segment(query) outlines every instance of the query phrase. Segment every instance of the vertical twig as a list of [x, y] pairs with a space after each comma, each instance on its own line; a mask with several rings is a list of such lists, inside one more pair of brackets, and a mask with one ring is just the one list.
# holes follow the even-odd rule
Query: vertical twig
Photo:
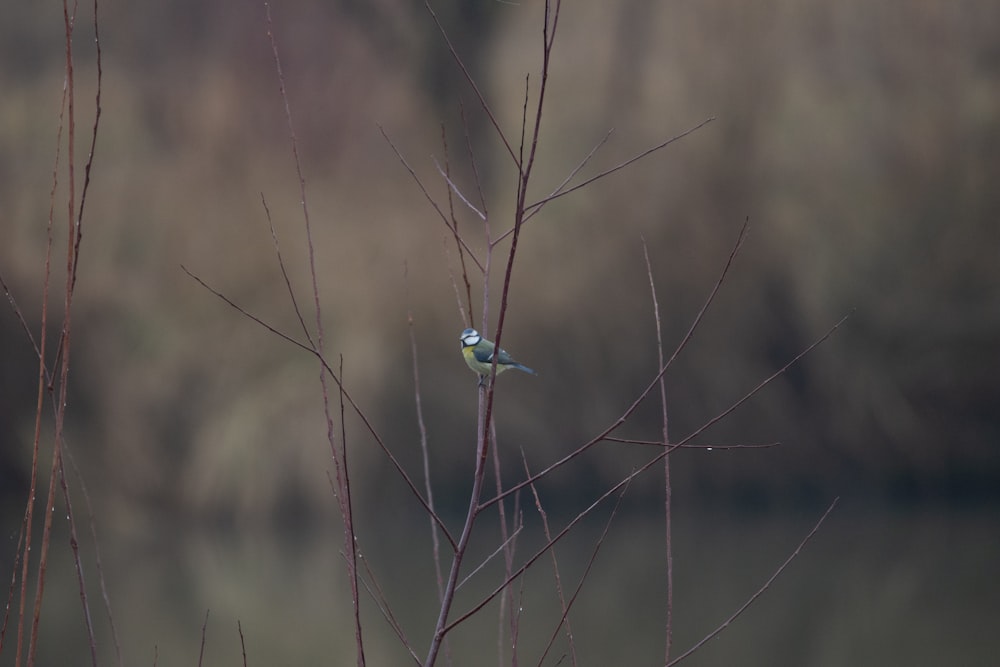
[[[75, 290], [79, 260], [80, 246], [83, 234], [83, 218], [91, 176], [101, 115], [102, 69], [102, 54], [99, 34], [98, 3], [94, 0], [93, 7], [93, 25], [96, 53], [96, 70], [95, 117], [91, 135], [91, 143], [84, 169], [84, 179], [73, 233], [75, 237], [74, 246], [68, 260], [71, 265], [66, 303], [66, 322], [63, 335], [65, 350], [63, 357], [63, 377], [61, 391], [62, 399], [58, 406], [57, 421], [66, 407], [66, 390], [69, 358], [71, 293]], [[71, 548], [76, 571], [92, 663], [96, 667], [98, 663], [96, 639], [88, 599], [83, 565], [79, 551], [75, 517], [66, 477], [63, 457], [59, 457], [59, 477], [69, 523]], [[102, 572], [98, 553], [98, 571], [114, 639], [119, 665], [121, 662], [121, 655]], [[97, 551], [96, 531], [94, 544]], [[74, 160], [70, 152], [70, 164]]]
[[[424, 419], [421, 396], [417, 347], [414, 328], [414, 320], [412, 312], [408, 305], [407, 318], [414, 378], [414, 392], [424, 476], [425, 490], [428, 507], [433, 514], [435, 511], [433, 493], [433, 488], [431, 483], [429, 453], [427, 431]], [[440, 542], [436, 525], [433, 518], [429, 517], [430, 523], [433, 554], [438, 588], [439, 600], [443, 597], [444, 591], [443, 576], [441, 568], [440, 551]], [[408, 270], [404, 263], [404, 281], [407, 287], [407, 301], [409, 301], [409, 293]]]
[[[526, 163], [523, 156], [516, 156], [480, 91], [452, 45], [446, 33], [429, 4], [425, 5], [446, 42], [452, 54], [479, 98], [480, 104], [491, 120], [507, 150], [518, 166], [519, 175], [513, 234], [504, 277], [495, 339], [495, 344], [500, 347], [507, 307], [513, 266], [516, 255], [520, 229], [524, 219], [526, 194], [536, 153], [553, 39], [557, 23], [560, 4], [557, 0], [554, 14], [546, 1], [543, 35], [543, 58], [541, 80], [529, 154]], [[425, 666], [429, 667], [434, 664], [442, 640], [449, 627], [447, 622], [461, 563], [480, 507], [479, 503], [489, 447], [497, 360], [495, 355], [487, 382], [479, 385], [479, 400], [476, 463], [468, 513], [453, 561], [444, 597]], [[488, 331], [488, 322], [492, 253], [495, 243], [492, 238], [489, 217], [485, 215], [484, 228], [487, 250], [484, 269], [482, 331]], [[522, 138], [525, 125], [522, 121]]]
[[372, 598], [383, 617], [409, 654], [414, 663], [419, 667], [420, 661], [405, 634], [398, 620], [393, 613], [383, 590], [363, 553], [358, 557], [367, 578], [362, 577], [361, 581]]
[[[65, 46], [65, 65], [64, 104], [67, 133], [67, 248], [63, 324], [58, 347], [58, 398], [55, 404], [55, 428], [53, 436], [53, 457], [46, 500], [38, 574], [27, 660], [29, 667], [34, 665], [38, 646], [41, 607], [44, 591], [55, 503], [55, 486], [62, 468], [61, 448], [67, 403], [73, 299], [82, 230], [83, 205], [86, 199], [100, 115], [100, 79], [101, 69], [99, 36], [97, 30], [96, 0], [94, 22], [98, 61], [97, 108], [91, 143], [90, 155], [86, 163], [86, 178], [82, 189], [80, 208], [77, 214], [75, 184], [75, 117], [73, 36], [76, 6], [70, 11], [68, 3], [64, 0], [63, 7]], [[40, 434], [40, 421], [43, 397], [42, 382], [45, 376], [43, 354], [40, 360], [40, 382], [36, 418], [36, 437], [33, 458], [32, 483], [26, 520], [30, 523], [34, 505], [37, 464], [37, 451]], [[46, 310], [52, 236], [52, 209], [50, 208], [48, 243], [46, 256], [45, 285], [43, 289], [43, 314]], [[79, 555], [74, 546], [74, 557], [80, 579], [81, 597], [88, 623], [90, 617]], [[19, 623], [17, 660], [19, 665], [22, 645], [24, 590], [22, 585], [22, 611]], [[58, 148], [50, 204], [54, 208], [59, 158]], [[25, 543], [24, 575], [26, 579], [31, 545], [30, 538]], [[88, 625], [92, 658], [96, 666], [96, 643], [93, 637], [92, 626]], [[58, 135], [61, 139], [63, 116], [61, 111]], [[45, 315], [43, 315], [42, 347], [44, 348]]]
[[[574, 667], [578, 665], [572, 626], [568, 617], [569, 608], [564, 594], [558, 561], [554, 547], [550, 553], [557, 596], [559, 600], [562, 614], [562, 623], [565, 627], [566, 636], [569, 645], [571, 662]], [[552, 537], [547, 514], [542, 505], [536, 484], [531, 484], [530, 488], [534, 499], [536, 508], [542, 521], [543, 529], [546, 540], [552, 542]], [[521, 452], [526, 477], [530, 478], [531, 474], [525, 452], [522, 447]], [[558, 633], [558, 626], [551, 641], [540, 659], [539, 664], [543, 662], [550, 647], [554, 644], [554, 640]]]
[[[381, 125], [378, 125], [380, 133], [393, 151], [397, 158], [410, 175], [431, 207], [435, 210], [439, 217], [448, 229], [454, 231], [456, 228], [452, 223], [451, 217], [445, 213], [437, 202], [430, 194], [423, 183], [392, 141]], [[456, 238], [462, 246], [464, 250], [480, 270], [485, 271], [482, 263], [460, 235]]]
[[498, 596], [512, 581], [525, 573], [540, 558], [558, 543], [586, 517], [592, 513], [599, 505], [612, 495], [627, 488], [633, 479], [659, 461], [665, 454], [661, 453], [626, 477], [615, 484], [584, 509], [560, 531], [529, 558], [515, 571], [499, 585], [467, 611], [459, 616], [444, 629], [448, 631], [475, 615], [492, 600]]
[[[423, 667], [430, 667], [434, 665], [447, 629], [447, 620], [454, 599], [459, 573], [471, 536], [474, 523], [479, 513], [478, 502], [482, 488], [486, 460], [485, 441], [479, 437], [473, 483], [469, 506], [462, 532], [456, 546], [443, 598], [428, 654]], [[482, 421], [486, 414], [480, 409], [479, 414], [480, 423], [477, 428], [482, 432]], [[480, 387], [480, 397], [484, 388]]]
[[[546, 0], [543, 28], [543, 44], [541, 78], [528, 157], [519, 159], [520, 172], [511, 245], [506, 266], [498, 316], [498, 322], [494, 339], [496, 346], [500, 349], [504, 322], [506, 317], [511, 278], [521, 229], [524, 221], [526, 196], [536, 156], [546, 92], [550, 61], [561, 4], [561, 0], [557, 0], [553, 11], [550, 1]], [[493, 402], [493, 378], [495, 374], [497, 358], [493, 358], [491, 377], [486, 398], [486, 418], [487, 424], [492, 416]], [[522, 116], [522, 153], [525, 122]], [[487, 238], [488, 243], [492, 246], [494, 242]]]
[[[454, 203], [450, 186], [448, 190], [449, 218], [449, 225], [453, 235], [458, 253], [465, 290], [466, 302], [466, 308], [467, 316], [462, 318], [464, 323], [471, 327], [472, 307], [471, 283], [468, 276], [463, 245], [459, 237], [458, 224], [454, 209]], [[448, 148], [447, 135], [444, 124], [442, 122], [441, 131], [442, 143], [444, 151], [446, 179], [451, 180], [450, 154]], [[483, 207], [483, 214], [487, 215]]]
[[[320, 379], [328, 440], [331, 450], [337, 483], [337, 496], [344, 526], [344, 543], [348, 564], [348, 577], [351, 590], [358, 667], [364, 667], [365, 661], [362, 627], [360, 617], [360, 602], [358, 584], [356, 535], [353, 523], [352, 504], [346, 458], [347, 450], [346, 442], [342, 440], [338, 451], [331, 412], [326, 366], [321, 364]], [[315, 255], [307, 197], [307, 191], [298, 150], [297, 136], [295, 132], [282, 68], [272, 22], [269, 3], [265, 2], [266, 30], [270, 42], [297, 175], [304, 223], [315, 314], [316, 336], [315, 352], [321, 359], [324, 354], [324, 331]], [[344, 392], [343, 383], [342, 378], [337, 383], [340, 391], [341, 409], [343, 418]]]
[[[35, 419], [33, 434], [29, 489], [22, 526], [23, 540], [21, 583], [19, 594], [17, 640], [15, 664], [20, 666], [24, 649], [24, 623], [26, 619], [27, 588], [31, 551], [38, 476], [42, 418], [46, 388], [49, 384], [46, 360], [52, 251], [54, 242], [53, 233], [56, 195], [62, 144], [62, 136], [68, 89], [64, 87], [57, 132], [56, 153], [52, 173], [52, 184], [46, 232], [46, 245], [43, 277], [39, 340], [36, 346], [39, 364], [37, 384]], [[71, 40], [71, 34], [66, 34], [67, 41]]]
[[[404, 280], [406, 284], [408, 309], [407, 313], [414, 378], [414, 391], [424, 475], [431, 534], [433, 558], [437, 583], [439, 603], [443, 604], [445, 591], [440, 552], [440, 541], [435, 520], [436, 511], [434, 506], [433, 487], [431, 482], [428, 441], [422, 406], [417, 349], [412, 311], [409, 307], [409, 293], [408, 270], [404, 264]], [[451, 654], [450, 643], [446, 637], [444, 643], [446, 662], [451, 665]], [[463, 258], [462, 270], [466, 285], [469, 286], [465, 263]], [[457, 240], [457, 225], [455, 231], [459, 253], [462, 254], [461, 244]], [[399, 627], [398, 633], [401, 638], [403, 630]], [[469, 294], [471, 309], [471, 290]]]
[[206, 608], [206, 612], [201, 631], [201, 640], [198, 663], [198, 667], [202, 667], [203, 660], [206, 643], [207, 631], [207, 626], [210, 610]]
[[[485, 502], [484, 507], [494, 503], [552, 472], [579, 456], [605, 438], [626, 422], [651, 392], [659, 386], [659, 379], [673, 363], [692, 338], [695, 331], [720, 290], [745, 239], [749, 224], [748, 217], [740, 230], [737, 240], [719, 277], [692, 323], [688, 331], [669, 358], [650, 382], [617, 419], [596, 436], [576, 449], [529, 478], [514, 485], [503, 493]], [[828, 338], [847, 319], [844, 318], [830, 329], [827, 333], [791, 360], [788, 364], [758, 385], [737, 402], [669, 449], [681, 446], [730, 413], [780, 375], [815, 347]]]
[[287, 270], [268, 204], [263, 193], [261, 193], [261, 202], [269, 228], [276, 257], [291, 304], [300, 326], [309, 344], [310, 348], [314, 350], [317, 346], [306, 323], [300, 307]]
[[[672, 644], [673, 600], [672, 510], [672, 495], [670, 473], [670, 448], [668, 426], [668, 416], [665, 383], [665, 374], [661, 373], [658, 380], [660, 393], [662, 426], [662, 444], [665, 449], [664, 464], [664, 509], [666, 587], [665, 653], [664, 664], [668, 663]], [[643, 251], [650, 285], [656, 331], [658, 362], [660, 368], [664, 368], [664, 358], [662, 341], [661, 320], [653, 275], [646, 242], [642, 236]]]
[[[576, 664], [575, 650], [573, 646], [572, 635], [569, 628], [568, 614], [582, 590], [596, 561], [598, 555], [606, 539], [633, 476], [629, 476], [626, 481], [601, 534], [596, 543], [585, 568], [575, 589], [568, 602], [563, 602], [562, 614], [539, 661], [541, 665], [553, 645], [562, 625], [566, 624], [569, 637], [574, 665]], [[554, 561], [554, 548], [552, 553]]]
[[60, 458], [58, 474], [61, 488], [66, 509], [69, 526], [70, 546], [77, 575], [79, 592], [83, 606], [84, 620], [87, 633], [92, 663], [94, 667], [98, 666], [96, 640], [87, 595], [85, 579], [82, 561], [80, 557], [75, 517], [73, 511], [69, 489], [66, 478], [64, 462], [65, 457]]
[[[504, 616], [504, 608], [506, 607], [509, 622], [510, 644], [512, 652], [511, 661], [511, 667], [516, 667], [518, 662], [517, 651], [518, 625], [520, 605], [515, 601], [513, 587], [508, 587], [505, 598], [501, 599], [500, 617]], [[505, 576], [509, 577], [513, 567], [513, 560], [516, 549], [516, 541], [509, 538], [505, 503], [501, 502], [497, 504], [503, 550]], [[497, 442], [496, 426], [495, 422], [490, 425], [493, 445], [491, 449], [497, 493], [501, 493], [503, 489], [500, 457]], [[501, 630], [498, 639], [501, 644], [501, 650], [498, 654], [498, 660], [502, 661], [503, 634]], [[514, 517], [518, 515], [519, 498], [515, 495]]]
[[237, 618], [238, 632], [240, 639], [240, 643], [242, 655], [242, 659], [243, 667], [247, 667], [247, 660], [245, 642], [244, 635], [242, 630], [241, 623]]
[[347, 511], [344, 516], [345, 528], [345, 538], [350, 537], [351, 545], [347, 551], [348, 565], [353, 602], [353, 614], [357, 647], [359, 667], [363, 666], [365, 662], [363, 646], [362, 625], [360, 614], [360, 599], [358, 585], [357, 558], [357, 538], [354, 526], [353, 508], [348, 460], [348, 454], [345, 413], [345, 401], [343, 355], [339, 355], [339, 375], [341, 381], [338, 385], [339, 404], [340, 408], [341, 441], [342, 477], [339, 481], [340, 486], [339, 493], [344, 496], [343, 505]]

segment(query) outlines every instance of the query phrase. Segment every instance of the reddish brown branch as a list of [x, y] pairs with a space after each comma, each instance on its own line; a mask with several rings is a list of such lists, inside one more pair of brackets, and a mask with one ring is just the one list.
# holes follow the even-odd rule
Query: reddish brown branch
[[[564, 465], [606, 438], [628, 420], [638, 407], [659, 384], [659, 380], [691, 339], [694, 333], [719, 291], [745, 238], [749, 223], [748, 218], [742, 226], [736, 242], [718, 279], [699, 312], [694, 319], [687, 333], [677, 347], [672, 355], [646, 387], [618, 418], [603, 431], [586, 443], [541, 471], [531, 478], [523, 481], [487, 502], [486, 505], [495, 502]], [[675, 446], [684, 445], [693, 435], [689, 437]]]
[[[356, 534], [354, 530], [352, 504], [347, 457], [347, 444], [344, 437], [345, 427], [342, 419], [340, 447], [337, 446], [331, 411], [326, 367], [320, 367], [320, 379], [328, 441], [333, 459], [337, 486], [337, 499], [340, 506], [344, 529], [344, 547], [348, 563], [348, 578], [351, 586], [357, 661], [358, 667], [365, 667], [365, 658], [358, 586]], [[321, 360], [324, 354], [324, 330], [320, 295], [306, 185], [301, 165], [296, 135], [277, 44], [273, 29], [269, 3], [265, 2], [266, 30], [270, 43], [288, 130], [295, 167], [298, 178], [300, 196], [309, 262], [316, 331], [315, 350]], [[345, 394], [343, 383], [338, 381], [342, 413]]]
[[561, 540], [581, 521], [600, 505], [606, 499], [620, 490], [623, 496], [631, 480], [659, 461], [663, 454], [661, 454], [634, 471], [624, 479], [618, 482], [599, 497], [573, 519], [553, 538], [544, 545], [523, 564], [471, 609], [454, 620], [444, 630], [449, 631], [457, 625], [472, 617], [487, 604], [503, 591], [513, 580], [519, 577], [541, 557], [556, 545]]

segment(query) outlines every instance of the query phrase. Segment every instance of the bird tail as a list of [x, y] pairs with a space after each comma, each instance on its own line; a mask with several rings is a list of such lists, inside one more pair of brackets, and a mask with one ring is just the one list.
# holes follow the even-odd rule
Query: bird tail
[[510, 364], [512, 367], [532, 375], [537, 375], [537, 372], [530, 368], [523, 365], [519, 363]]

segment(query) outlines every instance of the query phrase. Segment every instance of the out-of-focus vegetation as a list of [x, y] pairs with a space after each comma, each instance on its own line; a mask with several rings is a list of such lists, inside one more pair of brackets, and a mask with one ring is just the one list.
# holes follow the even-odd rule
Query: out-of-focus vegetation
[[[595, 173], [713, 115], [717, 121], [637, 167], [551, 204], [524, 228], [504, 345], [542, 375], [502, 379], [498, 386], [500, 446], [524, 446], [537, 466], [561, 456], [615, 418], [655, 374], [655, 332], [640, 237], [648, 241], [669, 346], [679, 341], [716, 278], [745, 216], [753, 220], [752, 234], [722, 294], [668, 379], [673, 437], [681, 437], [730, 404], [848, 313], [853, 316], [836, 337], [706, 436], [705, 443], [783, 442], [765, 451], [679, 453], [675, 491], [762, 502], [854, 491], [914, 495], [982, 495], [1000, 488], [1000, 7], [997, 3], [813, 2], [574, 3], [563, 10], [545, 119], [537, 198], [554, 188], [612, 127], [615, 131], [583, 176]], [[183, 273], [181, 263], [275, 326], [297, 334], [260, 200], [266, 198], [299, 294], [308, 302], [298, 186], [261, 7], [218, 1], [102, 5], [104, 117], [86, 226], [74, 319], [74, 391], [70, 443], [114, 520], [137, 521], [134, 506], [157, 506], [221, 516], [333, 506], [326, 476], [328, 455], [315, 361], [229, 310]], [[445, 194], [431, 158], [444, 162], [439, 123], [445, 121], [457, 183], [473, 192], [457, 109], [463, 101], [495, 228], [502, 229], [513, 198], [511, 166], [425, 14], [407, 3], [387, 0], [371, 4], [310, 2], [275, 8], [275, 25], [307, 181], [331, 360], [343, 353], [346, 384], [405, 464], [417, 468], [417, 432], [406, 314], [414, 315], [435, 482], [465, 493], [474, 442], [475, 382], [458, 355], [459, 317], [450, 275], [458, 270], [453, 243], [377, 130], [380, 123], [438, 197]], [[5, 7], [0, 30], [0, 265], [28, 317], [36, 316], [62, 74], [61, 19], [45, 2]], [[516, 137], [526, 73], [536, 71], [540, 48], [537, 3], [443, 3], [441, 16], [505, 128]], [[0, 481], [11, 490], [26, 463], [35, 389], [31, 350], [9, 308], [0, 318]], [[350, 428], [357, 493], [373, 508], [405, 489], [359, 428]], [[622, 475], [622, 446], [615, 444], [573, 474], [552, 477], [569, 495]], [[627, 434], [655, 438], [658, 420], [652, 405]], [[77, 69], [77, 99], [84, 99], [94, 72]], [[467, 215], [466, 235], [476, 239], [476, 219]]]

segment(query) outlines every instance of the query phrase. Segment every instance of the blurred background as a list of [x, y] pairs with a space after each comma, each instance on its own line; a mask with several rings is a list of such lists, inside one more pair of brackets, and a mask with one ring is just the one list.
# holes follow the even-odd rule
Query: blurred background
[[[648, 244], [668, 352], [681, 340], [714, 284], [747, 216], [751, 234], [701, 328], [667, 376], [671, 438], [677, 441], [716, 415], [850, 314], [835, 336], [698, 440], [700, 444], [782, 443], [764, 450], [684, 450], [672, 457], [677, 549], [677, 647], [682, 651], [733, 612], [792, 550], [834, 496], [842, 505], [783, 580], [692, 664], [918, 664], [987, 664], [997, 652], [1000, 588], [1000, 4], [988, 2], [717, 2], [569, 2], [559, 18], [531, 201], [549, 194], [613, 130], [577, 182], [711, 118], [709, 125], [633, 166], [550, 204], [522, 230], [502, 344], [541, 375], [506, 374], [497, 387], [497, 425], [507, 484], [522, 476], [521, 447], [535, 471], [565, 455], [612, 423], [656, 375], [656, 332], [642, 242]], [[270, 324], [303, 339], [277, 263], [262, 199], [267, 203], [300, 305], [312, 304], [299, 187], [261, 4], [183, 1], [100, 5], [103, 112], [86, 215], [76, 301], [67, 446], [91, 495], [125, 662], [194, 660], [206, 608], [213, 664], [240, 664], [235, 619], [241, 619], [252, 663], [300, 664], [350, 655], [352, 643], [317, 366], [312, 358], [236, 313], [183, 273], [182, 265]], [[434, 164], [449, 161], [457, 186], [477, 202], [469, 140], [496, 236], [510, 227], [517, 171], [422, 5], [393, 0], [368, 3], [303, 1], [271, 10], [306, 182], [329, 357], [343, 356], [345, 384], [412, 477], [422, 479], [408, 313], [412, 314], [436, 500], [456, 529], [467, 502], [474, 448], [477, 386], [459, 355], [460, 315], [453, 286], [461, 270], [452, 238], [379, 131], [381, 127], [442, 206], [448, 194]], [[37, 327], [64, 64], [62, 10], [53, 3], [23, 3], [4, 8], [0, 38], [0, 270], [28, 321]], [[662, 475], [659, 467], [633, 483], [574, 619], [586, 664], [653, 664], [663, 652]], [[429, 532], [420, 508], [358, 419], [349, 415], [346, 428], [361, 542], [422, 652], [435, 615]], [[435, 2], [441, 22], [516, 149], [526, 83], [536, 92], [541, 58], [541, 3]], [[37, 371], [32, 349], [10, 307], [0, 310], [0, 508], [6, 540], [0, 563], [11, 568], [27, 488]], [[539, 490], [555, 525], [562, 525], [653, 453], [643, 446], [606, 443], [547, 479]], [[57, 560], [51, 567], [42, 653], [54, 664], [86, 646], [71, 567]], [[88, 149], [96, 72], [89, 16], [79, 19], [75, 45], [78, 157]], [[455, 637], [455, 657], [496, 653], [496, 615]], [[581, 573], [607, 512], [558, 552], [568, 572]], [[369, 609], [374, 665], [406, 659], [375, 610]], [[539, 600], [526, 613], [557, 620], [549, 572], [540, 567], [527, 587]], [[655, 396], [618, 433], [653, 440], [661, 429]], [[483, 223], [456, 202], [460, 228], [479, 258], [484, 258]], [[490, 326], [494, 328], [507, 243], [494, 256]], [[525, 656], [538, 656], [551, 626], [523, 636]], [[475, 325], [481, 322], [482, 276], [472, 277]], [[481, 553], [493, 550], [498, 531], [484, 524]]]

